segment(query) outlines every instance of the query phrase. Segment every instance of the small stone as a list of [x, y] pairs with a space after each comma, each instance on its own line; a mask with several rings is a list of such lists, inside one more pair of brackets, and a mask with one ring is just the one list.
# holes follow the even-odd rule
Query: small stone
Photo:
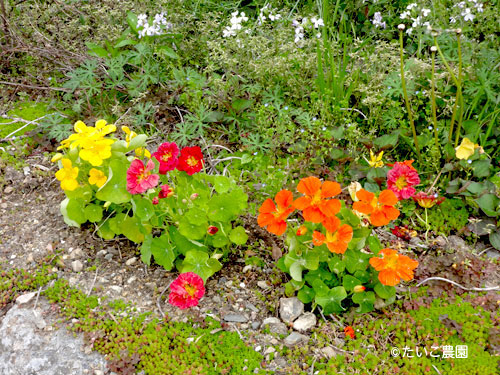
[[109, 253], [110, 254], [107, 254], [104, 256], [105, 260], [110, 261], [113, 259], [113, 254]]
[[295, 320], [293, 324], [293, 328], [298, 331], [303, 332], [310, 330], [316, 325], [316, 317], [313, 313], [307, 312], [302, 315], [296, 320]]
[[145, 286], [149, 289], [153, 291], [156, 289], [156, 283], [154, 282], [147, 282], [149, 283], [145, 283]]
[[332, 347], [328, 346], [321, 349], [321, 353], [327, 358], [329, 359], [336, 356], [337, 354], [337, 353]]
[[499, 251], [495, 249], [490, 249], [485, 253], [486, 257], [491, 258], [489, 259], [495, 260], [499, 258], [500, 256], [500, 251]]
[[100, 258], [101, 257], [106, 257], [104, 256], [108, 253], [107, 252], [106, 250], [101, 250], [96, 253], [96, 257]]
[[270, 342], [272, 346], [273, 345], [277, 345], [279, 343], [277, 339], [276, 338], [272, 338]]
[[245, 283], [241, 282], [239, 285], [241, 289], [242, 287], [242, 289], [246, 287]]
[[129, 259], [124, 263], [128, 266], [130, 266], [136, 263], [137, 259], [136, 257], [133, 257]]
[[3, 209], [7, 209], [8, 205], [7, 203], [2, 203], [1, 205], [0, 203], [0, 207]]
[[29, 303], [37, 293], [38, 292], [30, 292], [32, 293], [27, 293], [19, 296], [19, 297], [16, 298], [16, 303], [20, 305], [23, 304]]
[[31, 263], [34, 262], [34, 258], [32, 253], [30, 253], [29, 255], [28, 253], [27, 260], [26, 258], [27, 263]]
[[71, 265], [74, 272], [81, 272], [83, 269], [83, 265], [81, 261], [77, 260], [76, 260], [72, 262]]
[[258, 346], [255, 347], [255, 351], [260, 352], [262, 348], [259, 344]]
[[266, 355], [276, 352], [276, 349], [273, 347], [269, 347], [265, 350], [264, 355]]
[[269, 317], [265, 319], [264, 320], [262, 323], [264, 325], [274, 324], [278, 324], [282, 322], [277, 318], [273, 317]]
[[13, 187], [9, 185], [10, 186], [8, 186], [4, 189], [4, 193], [7, 194], [8, 194], [12, 193], [14, 189]]
[[251, 323], [251, 326], [253, 330], [255, 330], [259, 329], [260, 325], [260, 322], [256, 321], [255, 321]]
[[248, 320], [244, 315], [238, 314], [228, 314], [224, 316], [224, 320], [227, 322], [229, 322], [244, 323], [248, 321]]
[[247, 265], [242, 269], [242, 273], [245, 273], [251, 270], [253, 267], [252, 265]]
[[35, 320], [34, 322], [38, 329], [43, 330], [47, 325], [46, 321], [40, 316], [37, 315]]
[[247, 303], [246, 304], [246, 308], [250, 310], [255, 312], [259, 312], [259, 310], [256, 306], [249, 302]]
[[257, 284], [260, 288], [265, 289], [269, 288], [269, 286], [266, 281], [261, 280], [257, 282]]
[[23, 172], [25, 176], [28, 176], [30, 173], [30, 168], [28, 166], [24, 166], [26, 167], [23, 167]]
[[115, 254], [113, 255], [118, 255], [119, 253], [119, 251], [113, 247], [110, 247], [106, 249], [108, 253]]
[[78, 248], [74, 250], [70, 253], [70, 258], [73, 259], [80, 258], [84, 256], [84, 253], [82, 249], [80, 248]]
[[291, 334], [284, 339], [284, 344], [288, 347], [294, 346], [300, 343], [309, 341], [309, 337], [304, 335], [297, 332], [292, 332]]
[[249, 328], [249, 325], [246, 323], [242, 323], [240, 326], [240, 328], [245, 330]]
[[119, 286], [115, 285], [114, 285], [110, 287], [110, 289], [119, 294], [121, 293], [123, 288]]
[[225, 284], [225, 285], [227, 288], [231, 288], [233, 284], [234, 283], [230, 280], [231, 281], [227, 281]]
[[127, 283], [129, 284], [131, 284], [138, 279], [137, 278], [136, 276], [130, 276], [132, 277], [128, 278]]
[[283, 321], [287, 323], [291, 323], [296, 319], [303, 313], [304, 309], [304, 305], [297, 297], [290, 298], [280, 298], [280, 316]]
[[100, 370], [94, 370], [94, 375], [104, 375], [104, 372]]

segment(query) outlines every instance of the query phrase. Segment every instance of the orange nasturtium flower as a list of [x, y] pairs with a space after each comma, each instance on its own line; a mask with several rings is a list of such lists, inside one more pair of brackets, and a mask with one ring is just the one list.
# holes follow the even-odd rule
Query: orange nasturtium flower
[[353, 235], [353, 231], [352, 227], [346, 224], [341, 225], [340, 219], [335, 216], [324, 219], [323, 225], [326, 229], [326, 236], [319, 232], [314, 230], [313, 237], [313, 244], [316, 246], [320, 246], [325, 242], [330, 252], [338, 254], [344, 254], [347, 249], [349, 243], [352, 239]]
[[344, 332], [347, 338], [348, 335], [351, 339], [353, 339], [355, 338], [355, 332], [352, 326], [348, 326], [344, 328]]
[[304, 220], [315, 223], [322, 223], [327, 217], [331, 217], [337, 214], [341, 208], [341, 202], [337, 199], [328, 199], [341, 193], [340, 185], [336, 182], [329, 181], [321, 182], [318, 178], [311, 176], [312, 177], [303, 178], [299, 183], [297, 187], [298, 191], [304, 194], [304, 196], [299, 198], [293, 202], [293, 206], [298, 209], [303, 211]]
[[390, 190], [386, 190], [382, 191], [377, 199], [374, 193], [362, 189], [355, 194], [360, 201], [353, 203], [353, 209], [369, 216], [370, 223], [375, 226], [380, 226], [387, 225], [391, 220], [395, 220], [401, 212], [393, 206], [399, 201], [394, 192]]
[[266, 227], [269, 232], [279, 236], [283, 234], [286, 230], [287, 225], [285, 219], [295, 210], [292, 206], [293, 198], [292, 192], [286, 190], [282, 190], [276, 194], [275, 198], [276, 204], [269, 198], [265, 201], [259, 209], [258, 224], [262, 227]]
[[378, 277], [381, 283], [388, 286], [394, 286], [398, 284], [401, 279], [408, 281], [412, 279], [414, 275], [413, 272], [417, 267], [419, 263], [406, 256], [398, 254], [396, 250], [385, 248], [380, 251], [379, 255], [382, 255], [382, 258], [378, 257], [374, 257], [369, 260], [370, 265], [377, 271], [379, 271]]

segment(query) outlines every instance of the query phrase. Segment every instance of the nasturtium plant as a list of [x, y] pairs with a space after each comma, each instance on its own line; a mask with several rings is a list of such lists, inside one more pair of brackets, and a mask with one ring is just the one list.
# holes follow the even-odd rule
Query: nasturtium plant
[[[321, 182], [317, 177], [308, 177], [301, 180], [296, 188], [303, 196], [294, 199], [292, 191], [282, 190], [276, 195], [275, 200], [267, 199], [259, 210], [258, 224], [277, 236], [286, 234], [285, 241], [288, 249], [278, 262], [278, 267], [292, 278], [285, 286], [285, 293], [291, 295], [295, 293], [302, 302], [321, 307], [323, 314], [341, 313], [354, 306], [358, 313], [372, 312], [378, 299], [380, 306], [392, 303], [395, 299], [395, 287], [401, 279], [409, 281], [413, 278], [413, 270], [418, 266], [417, 262], [388, 248], [384, 248], [378, 238], [373, 235], [371, 226], [384, 226], [399, 216], [399, 211], [395, 206], [399, 201], [392, 190], [384, 190], [378, 196], [363, 189], [356, 191], [355, 201], [352, 208], [347, 207], [345, 203], [335, 198], [341, 191], [339, 183], [329, 181]], [[289, 225], [286, 219], [296, 211], [300, 209], [299, 224]]]
[[187, 147], [180, 150], [176, 144], [166, 142], [159, 146], [156, 152], [151, 153], [145, 147], [148, 136], [134, 133], [127, 127], [122, 127], [124, 140], [113, 136], [117, 128], [99, 119], [94, 127], [89, 127], [79, 120], [74, 126], [75, 133], [63, 141], [59, 149], [64, 150], [64, 154], [58, 153], [52, 160], [60, 163], [60, 169], [56, 175], [67, 197], [61, 204], [61, 212], [66, 223], [77, 227], [87, 222], [95, 223], [99, 235], [106, 240], [121, 235], [140, 245], [141, 260], [149, 265], [152, 259], [169, 271], [175, 267], [182, 272], [195, 272], [205, 281], [221, 268], [220, 258], [228, 254], [232, 245], [244, 245], [249, 238], [243, 227], [234, 225], [239, 216], [247, 207], [247, 196], [232, 178], [219, 175], [209, 175], [203, 172], [204, 162], [203, 155], [199, 146]]

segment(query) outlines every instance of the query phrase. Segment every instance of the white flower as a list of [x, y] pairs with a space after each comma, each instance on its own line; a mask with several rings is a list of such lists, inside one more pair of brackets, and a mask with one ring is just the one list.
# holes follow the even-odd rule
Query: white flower
[[409, 10], [413, 9], [413, 8], [417, 7], [417, 3], [412, 3], [408, 5], [406, 9]]
[[462, 9], [463, 8], [464, 8], [466, 4], [464, 3], [466, 2], [461, 2], [455, 5]]
[[316, 34], [316, 38], [319, 39], [321, 38], [321, 32], [319, 32]]
[[457, 22], [455, 21], [457, 21], [455, 17], [450, 17], [450, 23], [453, 24]]
[[423, 8], [422, 11], [423, 17], [427, 17], [431, 12], [431, 10], [429, 9]]
[[313, 18], [311, 21], [313, 22], [314, 26], [314, 28], [318, 29], [320, 26], [324, 26], [324, 22], [323, 19], [320, 18], [318, 19]]
[[484, 4], [480, 3], [476, 5], [476, 10], [481, 13], [484, 11], [483, 6], [483, 5]]
[[410, 16], [410, 12], [408, 11], [404, 11], [400, 16], [401, 19], [405, 19]]
[[372, 23], [376, 28], [380, 27], [384, 29], [386, 28], [386, 23], [382, 21], [382, 17], [380, 12], [376, 12], [372, 21]]
[[471, 12], [470, 8], [466, 8], [464, 12], [461, 13], [464, 19], [464, 21], [473, 21], [473, 20], [475, 17], [475, 15], [471, 13]]

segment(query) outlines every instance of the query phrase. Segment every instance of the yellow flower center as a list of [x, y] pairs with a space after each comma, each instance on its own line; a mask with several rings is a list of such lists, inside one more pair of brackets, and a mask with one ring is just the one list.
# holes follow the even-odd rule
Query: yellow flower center
[[192, 297], [195, 295], [197, 289], [196, 288], [196, 287], [190, 284], [186, 284], [185, 287], [186, 292]]
[[186, 161], [187, 164], [192, 167], [196, 166], [198, 164], [198, 160], [193, 156], [189, 156]]
[[338, 233], [337, 231], [334, 233], [333, 234], [327, 231], [326, 238], [326, 242], [329, 243], [335, 242], [337, 241]]
[[311, 205], [317, 205], [322, 199], [321, 194], [321, 190], [318, 190], [314, 195], [311, 202]]
[[405, 176], [400, 176], [396, 181], [396, 187], [400, 190], [404, 189], [407, 185], [407, 181]]
[[389, 257], [385, 257], [384, 261], [385, 260], [386, 261], [385, 268], [395, 270], [397, 266], [398, 257], [397, 254]]
[[162, 156], [162, 160], [164, 161], [168, 161], [172, 156], [173, 155], [169, 152], [167, 153], [166, 153]]

